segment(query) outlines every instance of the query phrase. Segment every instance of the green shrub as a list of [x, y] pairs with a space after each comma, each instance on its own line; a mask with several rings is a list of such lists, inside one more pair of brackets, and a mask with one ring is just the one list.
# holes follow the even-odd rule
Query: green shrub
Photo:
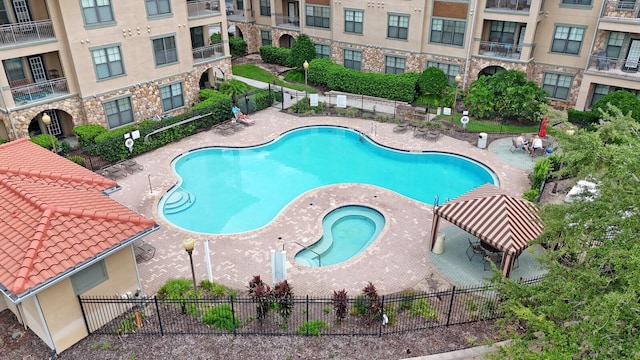
[[401, 292], [401, 298], [400, 303], [399, 310], [404, 311], [402, 310], [407, 310], [411, 309], [415, 296], [415, 291], [412, 289], [406, 289]]
[[525, 199], [532, 202], [535, 202], [538, 196], [539, 192], [539, 190], [537, 189], [531, 189], [524, 192], [523, 197]]
[[588, 127], [595, 123], [597, 123], [600, 117], [600, 115], [591, 111], [581, 111], [573, 109], [568, 109], [567, 112], [569, 122], [580, 126], [581, 127]]
[[41, 135], [34, 136], [30, 138], [30, 141], [38, 145], [47, 149], [52, 150], [52, 138], [56, 148], [58, 148], [58, 139], [47, 134], [39, 134]]
[[428, 320], [437, 321], [438, 317], [437, 312], [433, 308], [430, 303], [427, 302], [426, 299], [420, 299], [413, 302], [410, 310], [407, 317], [419, 317], [423, 319]]
[[118, 329], [118, 333], [121, 335], [132, 333], [136, 333], [135, 332], [138, 328], [136, 320], [136, 312], [141, 322], [145, 318], [144, 313], [136, 311], [125, 316], [125, 318], [120, 321]]
[[316, 58], [317, 54], [313, 43], [309, 37], [305, 34], [299, 34], [296, 38], [295, 42], [291, 45], [288, 62], [292, 68], [293, 67], [302, 68], [305, 61], [310, 61]]
[[96, 137], [108, 131], [106, 128], [101, 125], [95, 124], [88, 124], [86, 125], [79, 125], [73, 128], [73, 132], [77, 139], [81, 147], [85, 147], [94, 143]]
[[181, 298], [185, 296], [192, 288], [193, 284], [190, 280], [184, 279], [169, 279], [158, 291], [157, 296], [163, 299], [170, 298]]
[[8, 142], [8, 140], [4, 139], [0, 139], [0, 145]]
[[219, 329], [231, 331], [241, 327], [241, 322], [236, 318], [235, 318], [230, 304], [224, 304], [216, 306], [209, 309], [203, 314], [202, 321], [209, 326], [214, 329]]
[[351, 314], [357, 316], [366, 314], [367, 308], [367, 303], [363, 295], [358, 295], [355, 299], [354, 303], [351, 309]]
[[551, 167], [551, 160], [546, 157], [537, 161], [534, 166], [533, 170], [532, 185], [532, 189], [539, 190], [543, 183], [548, 177], [550, 173]]
[[247, 43], [242, 38], [236, 37], [229, 37], [229, 44], [231, 55], [232, 57], [236, 57], [243, 56], [247, 54]]
[[319, 86], [326, 86], [328, 81], [327, 76], [329, 68], [335, 65], [330, 59], [315, 59], [311, 61], [308, 69], [307, 76], [308, 81]]
[[437, 96], [433, 99], [438, 99], [441, 94], [443, 94], [448, 86], [448, 78], [446, 74], [441, 69], [434, 67], [429, 67], [420, 74], [417, 79], [417, 87], [420, 95], [432, 95]]
[[72, 156], [68, 156], [67, 159], [83, 167], [86, 167], [86, 161], [84, 157], [78, 155], [74, 155]]
[[259, 50], [262, 61], [266, 63], [282, 65], [287, 67], [291, 66], [289, 62], [291, 50], [287, 48], [282, 48], [271, 45], [265, 45], [261, 46]]
[[616, 114], [610, 109], [609, 104], [614, 106], [619, 109], [622, 113], [624, 115], [631, 113], [631, 117], [637, 121], [640, 121], [640, 99], [637, 98], [635, 94], [625, 90], [618, 90], [607, 95], [601, 98], [592, 106], [591, 110], [595, 116], [600, 117], [602, 113], [613, 115]]
[[320, 320], [316, 320], [312, 321], [305, 321], [296, 331], [297, 334], [302, 335], [311, 335], [321, 337], [321, 329], [328, 328], [328, 325], [324, 322]]
[[211, 35], [210, 38], [211, 43], [214, 44], [222, 42], [222, 34], [220, 33], [215, 33]]

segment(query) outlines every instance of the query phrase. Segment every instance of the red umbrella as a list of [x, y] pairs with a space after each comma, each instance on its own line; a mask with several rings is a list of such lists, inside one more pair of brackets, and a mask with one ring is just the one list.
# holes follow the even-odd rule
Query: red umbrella
[[545, 115], [542, 120], [540, 128], [539, 133], [538, 132], [539, 137], [546, 137], [547, 133], [546, 129], [548, 121], [548, 116]]

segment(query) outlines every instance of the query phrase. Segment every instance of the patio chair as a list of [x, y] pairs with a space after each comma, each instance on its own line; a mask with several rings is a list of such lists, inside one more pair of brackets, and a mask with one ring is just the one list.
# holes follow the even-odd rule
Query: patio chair
[[606, 51], [602, 51], [598, 53], [597, 62], [597, 69], [600, 70], [609, 70], [609, 58], [608, 60]]
[[143, 165], [142, 165], [131, 159], [127, 159], [129, 160], [125, 160], [121, 163], [123, 168], [128, 172], [131, 173], [135, 173], [133, 172], [137, 171], [143, 170]]
[[120, 165], [116, 164], [114, 164], [104, 169], [108, 177], [114, 180], [119, 177], [125, 177], [127, 176], [127, 172]]
[[[469, 237], [468, 240], [469, 245], [466, 251], [466, 254], [469, 259], [471, 262], [476, 255], [480, 255], [481, 259], [484, 259], [487, 255], [485, 250], [481, 245], [479, 241], [477, 242], [473, 242]], [[471, 250], [471, 253], [468, 251]]]

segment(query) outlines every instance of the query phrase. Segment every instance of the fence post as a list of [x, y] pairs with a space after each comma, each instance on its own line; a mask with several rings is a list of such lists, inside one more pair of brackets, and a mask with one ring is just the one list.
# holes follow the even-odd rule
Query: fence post
[[232, 321], [234, 325], [233, 328], [233, 333], [235, 337], [237, 335], [236, 332], [235, 319], [236, 321], [235, 312], [234, 304], [233, 300], [233, 296], [230, 295], [229, 297], [230, 299], [232, 314]]
[[281, 104], [282, 110], [285, 110], [285, 95], [284, 88], [285, 87], [281, 86], [282, 99]]
[[446, 326], [449, 326], [450, 322], [451, 312], [452, 314], [452, 309], [455, 293], [456, 288], [455, 285], [452, 289], [451, 296], [449, 304], [449, 309], [447, 315], [447, 321]]
[[91, 332], [88, 323], [82, 300], [80, 295], [77, 295], [77, 299], [78, 299], [81, 310], [81, 311], [85, 325], [87, 332], [90, 336]]
[[381, 311], [379, 325], [379, 332], [378, 336], [381, 337], [382, 335], [383, 320], [384, 314], [384, 294], [381, 299]]
[[161, 336], [165, 335], [164, 334], [164, 333], [161, 316], [160, 314], [158, 302], [157, 297], [158, 296], [154, 295], [154, 303], [158, 320], [160, 331]]
[[309, 335], [309, 295], [306, 295], [306, 325], [307, 323], [306, 330], [306, 335]]

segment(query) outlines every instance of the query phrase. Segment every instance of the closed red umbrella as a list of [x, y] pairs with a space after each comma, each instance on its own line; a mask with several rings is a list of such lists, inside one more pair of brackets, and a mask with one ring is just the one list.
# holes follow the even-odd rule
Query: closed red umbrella
[[538, 135], [540, 136], [538, 137], [546, 137], [547, 133], [546, 129], [548, 122], [548, 116], [545, 115], [542, 120], [542, 121]]

